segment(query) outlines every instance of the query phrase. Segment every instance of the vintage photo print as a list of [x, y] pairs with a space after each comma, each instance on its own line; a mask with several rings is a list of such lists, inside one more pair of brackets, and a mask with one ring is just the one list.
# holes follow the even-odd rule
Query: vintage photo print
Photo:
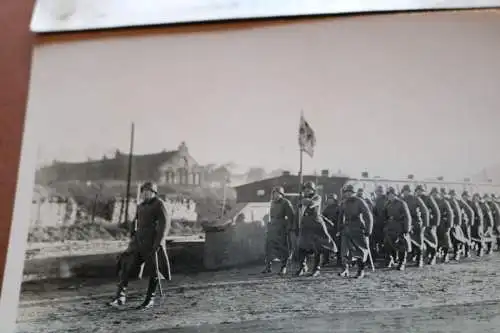
[[26, 192], [24, 220], [14, 220], [24, 225], [25, 255], [17, 317], [17, 332], [324, 332], [493, 332], [500, 323], [499, 306], [500, 292], [500, 157], [497, 153], [500, 140], [500, 43], [500, 22], [496, 13], [477, 11], [313, 19], [285, 22], [232, 23], [225, 28], [208, 25], [198, 31], [184, 27], [41, 36], [34, 49], [24, 149], [32, 149], [34, 160], [23, 156], [22, 165], [33, 167], [20, 173], [33, 184]]

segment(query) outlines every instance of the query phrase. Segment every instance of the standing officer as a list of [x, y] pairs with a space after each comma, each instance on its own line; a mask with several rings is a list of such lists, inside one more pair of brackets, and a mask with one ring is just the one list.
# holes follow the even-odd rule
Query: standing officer
[[130, 273], [133, 268], [143, 263], [152, 268], [145, 300], [137, 309], [144, 309], [152, 307], [154, 304], [155, 293], [159, 283], [158, 271], [168, 280], [171, 280], [170, 265], [166, 251], [162, 246], [165, 235], [169, 233], [171, 221], [164, 203], [161, 199], [157, 197], [158, 192], [157, 185], [151, 182], [146, 182], [141, 186], [140, 191], [142, 202], [137, 208], [134, 226], [132, 232], [132, 238], [127, 249], [121, 255], [118, 264], [118, 274], [119, 280], [117, 293], [114, 299], [107, 305], [117, 307], [125, 304], [126, 300], [126, 290], [128, 286]]

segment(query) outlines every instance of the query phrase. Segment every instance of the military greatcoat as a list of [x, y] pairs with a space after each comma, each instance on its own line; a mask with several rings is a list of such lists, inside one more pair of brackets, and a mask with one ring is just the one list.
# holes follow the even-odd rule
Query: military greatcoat
[[138, 206], [134, 226], [132, 232], [132, 237], [128, 247], [119, 258], [118, 267], [118, 272], [122, 279], [127, 278], [121, 274], [127, 274], [135, 264], [146, 263], [146, 266], [152, 267], [152, 274], [155, 276], [158, 269], [166, 279], [170, 280], [170, 265], [167, 253], [163, 245], [165, 237], [170, 232], [171, 220], [164, 203], [158, 196], [143, 202]]
[[472, 201], [463, 199], [465, 200], [459, 200], [458, 202], [461, 208], [463, 217], [462, 220], [462, 228], [464, 235], [468, 240], [469, 244], [473, 241], [471, 239], [472, 235], [471, 232], [472, 224], [474, 223], [475, 219], [475, 213], [473, 207], [472, 209], [473, 204]]
[[489, 242], [493, 241], [493, 228], [495, 223], [493, 213], [490, 207], [487, 202], [483, 201], [480, 201], [480, 206], [482, 210], [484, 218], [484, 231], [483, 238], [484, 242]]
[[373, 214], [374, 221], [373, 232], [373, 237], [372, 235], [373, 242], [381, 244], [384, 239], [384, 232], [383, 232], [385, 224], [385, 206], [387, 201], [387, 197], [385, 195], [381, 195], [374, 199]]
[[448, 199], [454, 214], [453, 213], [454, 220], [453, 218], [450, 234], [452, 242], [462, 244], [469, 244], [469, 240], [464, 233], [463, 228], [463, 215], [461, 206], [459, 202], [456, 198]]
[[453, 247], [450, 234], [453, 223], [454, 217], [454, 213], [450, 203], [446, 198], [437, 198], [436, 201], [440, 210], [441, 214], [441, 219], [440, 224], [437, 229], [438, 243], [438, 247], [445, 249], [452, 249]]
[[321, 198], [318, 194], [314, 194], [311, 198], [303, 198], [301, 208], [303, 212], [301, 221], [299, 239], [299, 249], [306, 252], [322, 253], [325, 250], [337, 252], [337, 247], [332, 237], [329, 233], [326, 224], [321, 215]]
[[496, 238], [500, 237], [500, 206], [498, 202], [492, 201], [488, 202], [488, 203], [492, 212], [494, 222], [493, 229], [493, 236], [498, 237]]
[[353, 259], [359, 259], [365, 262], [368, 256], [370, 250], [369, 245], [369, 238], [373, 230], [373, 216], [371, 211], [367, 204], [363, 199], [354, 196], [344, 200], [341, 205], [339, 217], [339, 222], [341, 225], [341, 253], [343, 260], [349, 262]]
[[422, 199], [417, 196], [411, 195], [407, 195], [402, 198], [406, 203], [408, 207], [411, 217], [412, 224], [411, 231], [411, 239], [413, 244], [418, 250], [423, 250], [424, 246], [424, 233], [425, 229], [429, 224], [430, 213], [427, 208]]
[[394, 251], [402, 251], [411, 252], [411, 240], [409, 234], [412, 223], [411, 215], [407, 205], [402, 199], [396, 197], [393, 201], [388, 201], [385, 208], [386, 224], [384, 228], [385, 243], [388, 247], [390, 249]]
[[424, 235], [424, 240], [427, 247], [431, 249], [437, 249], [438, 245], [437, 229], [440, 224], [441, 220], [441, 213], [438, 205], [436, 201], [432, 196], [424, 195], [419, 195], [425, 205], [428, 209], [429, 213], [429, 225], [425, 228]]
[[269, 262], [275, 259], [283, 261], [287, 259], [290, 255], [292, 247], [290, 240], [290, 234], [293, 228], [294, 218], [294, 210], [292, 204], [288, 199], [282, 197], [271, 202], [270, 213], [270, 219], [267, 225], [266, 244], [266, 255]]

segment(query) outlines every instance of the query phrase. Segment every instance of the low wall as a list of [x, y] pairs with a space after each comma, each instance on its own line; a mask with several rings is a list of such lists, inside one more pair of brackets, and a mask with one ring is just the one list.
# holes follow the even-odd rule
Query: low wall
[[219, 231], [206, 231], [205, 238], [204, 267], [211, 270], [228, 268], [239, 266], [243, 266], [258, 262], [263, 262], [265, 257], [265, 249], [266, 231], [261, 221], [233, 224]]
[[[72, 278], [115, 278], [117, 258], [121, 251], [112, 252], [94, 254], [55, 256], [46, 258], [30, 259], [25, 260], [23, 276], [23, 282], [29, 281], [49, 279]], [[175, 241], [168, 244], [167, 249], [171, 264], [171, 269], [173, 274], [179, 273], [198, 272], [203, 270], [204, 241], [191, 241], [185, 242], [179, 241]], [[131, 274], [137, 277], [139, 272], [139, 267]], [[147, 273], [147, 267], [144, 272]]]

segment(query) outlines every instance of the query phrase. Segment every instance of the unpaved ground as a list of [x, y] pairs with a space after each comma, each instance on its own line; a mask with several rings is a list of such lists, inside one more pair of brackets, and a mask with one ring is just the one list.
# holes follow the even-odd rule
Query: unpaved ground
[[[281, 278], [274, 276], [259, 276], [259, 268], [215, 273], [205, 273], [194, 276], [175, 276], [169, 287], [164, 284], [166, 295], [160, 300], [156, 308], [145, 312], [132, 309], [142, 300], [142, 296], [136, 292], [130, 296], [130, 305], [120, 311], [106, 308], [104, 304], [114, 292], [114, 283], [94, 281], [74, 281], [48, 285], [30, 284], [25, 286], [18, 317], [18, 332], [168, 332], [265, 332], [269, 331], [288, 332], [498, 332], [500, 325], [500, 254], [496, 253], [480, 260], [475, 258], [463, 262], [424, 268], [420, 270], [411, 267], [405, 272], [381, 269], [368, 275], [365, 280], [341, 279], [336, 276], [337, 269], [328, 269], [318, 278]], [[139, 281], [131, 284], [131, 288], [141, 292], [145, 290], [145, 281]]]

